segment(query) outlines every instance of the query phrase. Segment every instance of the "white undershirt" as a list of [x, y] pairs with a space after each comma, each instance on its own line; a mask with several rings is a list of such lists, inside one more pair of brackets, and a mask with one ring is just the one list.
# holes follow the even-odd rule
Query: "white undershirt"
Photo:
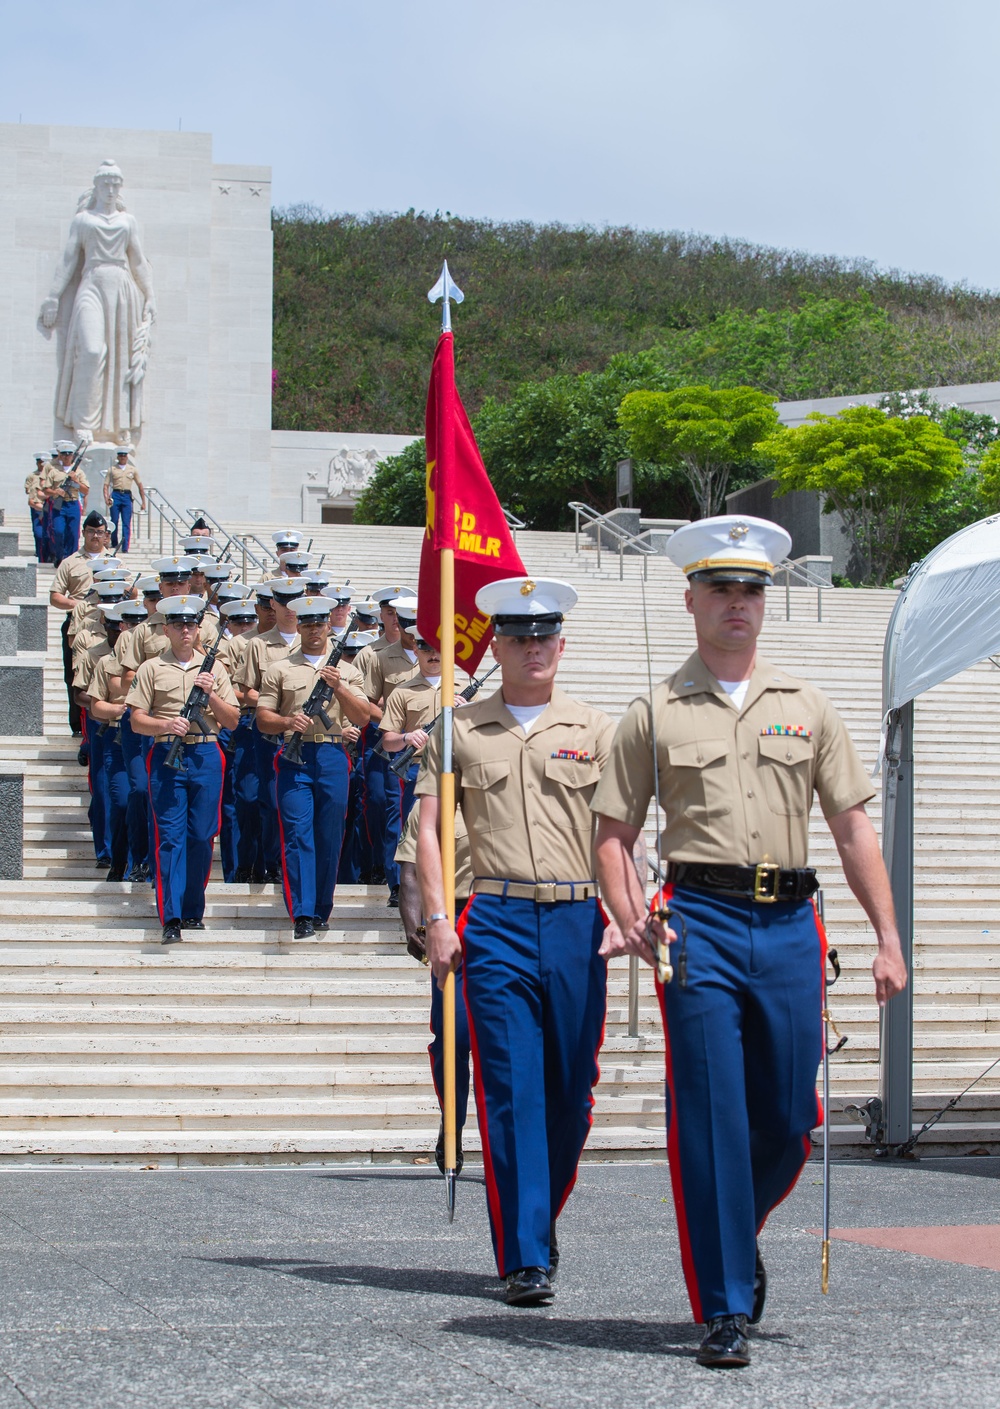
[[309, 655], [304, 652], [303, 653], [305, 659], [312, 667], [317, 667], [325, 661], [326, 657], [323, 655]]
[[176, 664], [179, 665], [182, 670], [186, 671], [195, 666], [201, 664], [193, 658], [185, 662], [176, 659]]
[[526, 735], [529, 734], [534, 724], [548, 706], [544, 704], [536, 706], [514, 706], [506, 703], [506, 707], [513, 716]]
[[286, 644], [286, 645], [290, 645], [298, 633], [287, 634], [280, 630], [279, 633]]
[[441, 679], [440, 675], [436, 676], [424, 675], [423, 677], [428, 684], [430, 684], [433, 689], [437, 689], [439, 687]]
[[732, 700], [738, 710], [742, 709], [750, 682], [749, 678], [738, 681], [731, 681], [719, 680], [719, 684]]
[[417, 663], [417, 657], [416, 652], [408, 649], [409, 648], [404, 648], [404, 651], [409, 660], [413, 663]]

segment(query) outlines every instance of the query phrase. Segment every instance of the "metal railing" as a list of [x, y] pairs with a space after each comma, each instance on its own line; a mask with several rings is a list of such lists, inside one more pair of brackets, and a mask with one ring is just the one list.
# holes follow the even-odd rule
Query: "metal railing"
[[518, 529], [525, 529], [527, 525], [509, 510], [502, 507], [502, 512], [508, 526], [511, 531], [512, 537], [516, 543], [516, 536]]
[[775, 565], [775, 573], [784, 573], [786, 622], [791, 620], [791, 592], [792, 578], [796, 578], [796, 585], [815, 587], [817, 595], [817, 621], [822, 621], [822, 590], [831, 588], [832, 584], [820, 575], [792, 560], [787, 559]]
[[619, 580], [624, 580], [624, 555], [626, 551], [642, 557], [643, 567], [643, 579], [648, 581], [648, 558], [657, 554], [650, 540], [654, 530], [648, 529], [636, 535], [624, 529], [608, 513], [600, 514], [590, 506], [582, 502], [572, 501], [567, 505], [574, 513], [575, 552], [580, 553], [580, 523], [582, 517], [587, 528], [596, 527], [594, 535], [597, 553], [597, 569], [601, 571], [602, 559], [602, 540], [605, 532], [612, 537], [619, 561]]
[[[147, 542], [152, 543], [154, 538], [154, 526], [158, 531], [160, 555], [176, 556], [178, 536], [186, 536], [189, 532], [189, 521], [154, 485], [146, 489], [147, 509], [145, 523]], [[166, 536], [169, 532], [169, 549], [166, 544]], [[137, 528], [137, 538], [141, 530], [141, 523]]]

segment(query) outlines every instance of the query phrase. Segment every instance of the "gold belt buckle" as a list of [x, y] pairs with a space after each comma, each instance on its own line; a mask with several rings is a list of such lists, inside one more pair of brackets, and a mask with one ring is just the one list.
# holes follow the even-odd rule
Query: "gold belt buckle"
[[780, 868], [776, 863], [758, 863], [755, 868], [754, 889], [753, 897], [754, 901], [766, 903], [775, 903], [778, 898], [778, 892]]
[[535, 901], [541, 903], [554, 903], [557, 898], [556, 894], [557, 888], [557, 883], [537, 883], [535, 889]]

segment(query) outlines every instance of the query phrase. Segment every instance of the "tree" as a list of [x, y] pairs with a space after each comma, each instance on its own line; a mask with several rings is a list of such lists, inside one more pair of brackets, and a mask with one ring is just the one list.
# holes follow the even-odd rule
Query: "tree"
[[979, 468], [981, 498], [984, 511], [991, 514], [1000, 512], [1000, 441], [995, 441], [983, 454]]
[[803, 425], [777, 432], [759, 445], [759, 452], [770, 458], [783, 493], [795, 490], [812, 490], [824, 496], [824, 512], [840, 511], [858, 549], [865, 582], [884, 583], [899, 550], [902, 534], [910, 517], [939, 498], [963, 470], [963, 455], [960, 446], [926, 415], [891, 416], [877, 407], [861, 405], [847, 408], [834, 416], [813, 413]]
[[717, 390], [704, 386], [691, 386], [665, 392], [635, 391], [624, 397], [617, 417], [627, 433], [631, 454], [685, 474], [694, 493], [700, 516], [709, 516], [723, 508], [727, 486], [734, 470], [759, 467], [754, 447], [777, 429], [779, 421], [770, 396], [746, 386]]
[[[663, 368], [648, 354], [614, 356], [603, 371], [520, 383], [506, 402], [489, 398], [472, 423], [483, 458], [501, 503], [536, 528], [555, 529], [570, 525], [569, 500], [583, 500], [604, 511], [615, 506], [615, 463], [628, 454], [627, 437], [616, 416], [623, 396], [635, 387], [664, 385]], [[355, 521], [375, 523], [424, 523], [424, 441], [409, 446], [402, 454], [381, 463], [355, 509]], [[658, 466], [639, 461], [633, 464], [636, 493], [646, 513], [685, 517], [691, 512], [685, 483]]]

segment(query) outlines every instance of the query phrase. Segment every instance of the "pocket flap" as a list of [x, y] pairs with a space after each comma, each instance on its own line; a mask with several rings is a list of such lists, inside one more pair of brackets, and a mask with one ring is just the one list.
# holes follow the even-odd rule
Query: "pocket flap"
[[669, 762], [672, 767], [704, 767], [725, 757], [729, 751], [729, 744], [727, 740], [719, 739], [715, 740], [696, 740], [686, 743], [670, 745], [668, 749]]
[[814, 756], [814, 744], [812, 739], [794, 735], [760, 735], [759, 740], [759, 754], [769, 759], [790, 766], [809, 760]]
[[584, 761], [549, 757], [544, 763], [544, 773], [547, 778], [566, 787], [577, 788], [597, 783], [600, 777], [600, 766], [596, 760]]
[[461, 783], [463, 788], [487, 789], [501, 782], [510, 772], [510, 761], [503, 759], [473, 763], [462, 768]]

